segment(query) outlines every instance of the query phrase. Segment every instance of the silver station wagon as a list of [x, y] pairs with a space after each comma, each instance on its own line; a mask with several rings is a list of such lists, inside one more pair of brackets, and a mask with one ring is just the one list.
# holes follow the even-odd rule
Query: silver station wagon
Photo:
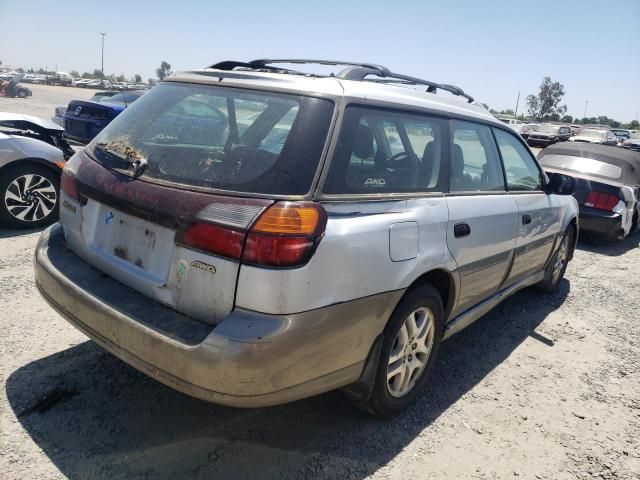
[[[61, 179], [60, 223], [43, 232], [36, 251], [36, 283], [43, 297], [66, 319], [108, 351], [161, 382], [190, 395], [216, 403], [242, 407], [274, 405], [341, 388], [360, 406], [378, 416], [394, 415], [414, 401], [425, 384], [442, 340], [463, 329], [516, 291], [535, 284], [543, 291], [555, 291], [573, 254], [578, 230], [574, 178], [560, 174], [547, 177], [522, 139], [459, 88], [399, 74], [374, 64], [288, 59], [222, 63], [170, 77], [133, 104], [67, 163]], [[339, 66], [337, 74], [315, 75], [295, 70], [297, 63]]]

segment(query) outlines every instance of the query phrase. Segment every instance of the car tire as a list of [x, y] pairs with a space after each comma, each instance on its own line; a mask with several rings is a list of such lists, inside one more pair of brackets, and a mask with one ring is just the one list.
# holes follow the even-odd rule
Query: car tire
[[575, 235], [575, 229], [573, 225], [569, 225], [565, 231], [561, 239], [558, 247], [551, 259], [545, 270], [545, 275], [543, 280], [536, 284], [537, 289], [544, 293], [554, 293], [558, 291], [560, 283], [566, 271], [573, 246]]
[[378, 417], [389, 417], [397, 414], [409, 407], [416, 399], [427, 382], [431, 370], [438, 352], [444, 329], [444, 312], [440, 295], [432, 285], [425, 284], [408, 292], [396, 307], [385, 328], [381, 350], [374, 378], [372, 393], [366, 402], [355, 402], [359, 407]]
[[26, 98], [27, 96], [27, 92], [23, 90], [18, 90], [17, 95], [17, 97], [22, 98]]
[[0, 180], [0, 225], [12, 228], [37, 228], [51, 224], [58, 219], [59, 200], [60, 194], [59, 190], [60, 178], [54, 171], [44, 166], [25, 162], [7, 169], [3, 171]]

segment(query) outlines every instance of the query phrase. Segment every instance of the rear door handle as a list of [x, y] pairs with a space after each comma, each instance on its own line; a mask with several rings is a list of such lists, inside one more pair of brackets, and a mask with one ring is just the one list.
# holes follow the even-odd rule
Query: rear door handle
[[470, 235], [471, 232], [470, 227], [467, 223], [458, 223], [454, 225], [454, 236], [457, 238], [464, 237]]
[[522, 216], [522, 224], [525, 225], [529, 224], [532, 222], [532, 218], [530, 215], [526, 214]]

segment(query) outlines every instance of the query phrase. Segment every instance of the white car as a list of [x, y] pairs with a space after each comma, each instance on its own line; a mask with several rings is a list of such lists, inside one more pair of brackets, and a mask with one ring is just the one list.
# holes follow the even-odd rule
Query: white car
[[0, 112], [0, 225], [5, 227], [30, 228], [40, 227], [51, 223], [57, 219], [59, 199], [59, 187], [61, 171], [67, 159], [75, 153], [63, 136], [63, 129], [51, 122], [32, 116]]
[[579, 132], [579, 134], [569, 138], [569, 141], [574, 142], [578, 142], [598, 144], [615, 146], [619, 143], [618, 139], [610, 130], [592, 129], [584, 129]]

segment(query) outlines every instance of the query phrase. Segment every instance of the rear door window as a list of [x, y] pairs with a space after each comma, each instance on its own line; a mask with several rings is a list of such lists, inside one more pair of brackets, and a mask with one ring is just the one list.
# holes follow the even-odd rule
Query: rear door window
[[541, 190], [541, 173], [530, 153], [515, 136], [500, 129], [494, 129], [496, 139], [502, 158], [507, 182], [507, 186], [510, 191], [528, 191]]
[[447, 145], [445, 141], [446, 121], [437, 117], [353, 106], [346, 109], [338, 144], [323, 192], [330, 194], [350, 194], [424, 192], [445, 191], [446, 178], [444, 165]]
[[451, 162], [451, 177], [450, 192], [488, 191], [505, 191], [504, 177], [498, 153], [491, 130], [488, 126], [470, 122], [453, 120], [452, 125]]
[[88, 147], [90, 153], [107, 167], [123, 167], [122, 156], [131, 152], [146, 158], [148, 165], [141, 178], [149, 177], [176, 183], [239, 192], [286, 195], [302, 195], [309, 192], [325, 145], [333, 112], [333, 102], [325, 99], [225, 87], [167, 82], [154, 88], [129, 107], [101, 132]]

